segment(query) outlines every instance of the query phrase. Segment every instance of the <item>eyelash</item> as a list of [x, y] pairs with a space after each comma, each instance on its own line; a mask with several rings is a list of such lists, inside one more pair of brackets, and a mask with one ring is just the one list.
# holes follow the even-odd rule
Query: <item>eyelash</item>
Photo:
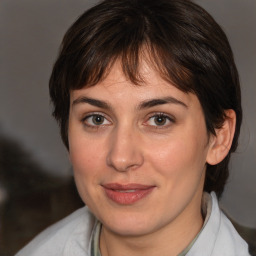
[[[150, 119], [159, 118], [164, 118], [165, 120], [165, 121], [163, 125], [147, 125], [153, 127], [156, 129], [162, 129], [167, 128], [171, 125], [170, 123], [175, 123], [175, 118], [171, 116], [164, 113], [158, 112], [156, 113], [154, 113], [150, 115], [146, 122], [149, 122]], [[166, 124], [167, 121], [170, 122], [169, 124]]]
[[106, 116], [101, 113], [93, 113], [88, 115], [87, 115], [83, 118], [82, 118], [81, 122], [87, 127], [93, 129], [98, 129], [103, 126], [107, 126], [110, 124], [97, 124], [99, 125], [95, 124], [93, 125], [88, 123], [88, 119], [91, 118], [95, 117], [99, 117], [104, 119], [103, 122], [106, 120], [110, 123], [111, 123]]
[[[149, 126], [154, 128], [155, 129], [162, 129], [167, 128], [172, 124], [167, 124], [166, 126], [166, 122], [175, 123], [175, 118], [168, 115], [164, 113], [158, 112], [156, 113], [151, 113], [147, 119], [146, 122], [142, 123], [146, 126]], [[111, 125], [111, 122], [104, 114], [100, 113], [92, 113], [82, 118], [81, 122], [87, 127], [93, 129], [98, 129], [106, 126]], [[89, 124], [88, 121], [89, 118], [93, 118], [94, 117], [98, 117], [103, 118], [103, 122], [107, 121], [110, 123], [108, 124]], [[164, 118], [165, 120], [164, 124], [162, 125], [151, 125], [147, 124], [151, 119], [155, 119], [153, 118]]]

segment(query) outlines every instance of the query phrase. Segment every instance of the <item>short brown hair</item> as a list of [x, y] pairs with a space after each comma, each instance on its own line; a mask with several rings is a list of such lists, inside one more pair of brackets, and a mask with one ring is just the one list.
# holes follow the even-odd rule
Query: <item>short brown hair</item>
[[204, 191], [215, 191], [219, 197], [223, 191], [229, 173], [228, 166], [231, 152], [236, 151], [242, 116], [240, 87], [238, 75], [231, 48], [224, 32], [209, 14], [202, 8], [188, 0], [105, 0], [81, 15], [65, 34], [57, 60], [54, 66], [50, 80], [50, 96], [54, 106], [53, 115], [59, 123], [64, 144], [68, 147], [68, 126], [70, 95], [70, 90], [79, 89], [85, 86], [93, 86], [105, 78], [116, 59], [120, 59], [124, 74], [134, 83], [138, 84], [141, 79], [139, 72], [140, 57], [142, 49], [146, 49], [150, 57], [150, 61], [154, 67], [164, 79], [173, 83], [176, 87], [185, 92], [191, 92], [197, 95], [203, 110], [207, 129], [209, 133], [215, 134], [215, 129], [221, 127], [225, 119], [225, 110], [231, 109], [235, 111], [237, 120], [235, 134], [230, 152], [222, 162], [213, 166], [207, 165]]

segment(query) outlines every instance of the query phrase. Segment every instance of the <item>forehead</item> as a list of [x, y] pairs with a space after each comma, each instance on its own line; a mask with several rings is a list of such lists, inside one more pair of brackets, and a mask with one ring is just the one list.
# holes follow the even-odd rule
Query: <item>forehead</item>
[[136, 84], [129, 79], [128, 75], [124, 75], [123, 69], [120, 62], [116, 61], [113, 65], [104, 79], [103, 79], [95, 85], [91, 86], [85, 86], [80, 89], [70, 91], [71, 99], [77, 98], [81, 94], [87, 94], [88, 96], [91, 94], [96, 95], [99, 97], [103, 97], [108, 95], [110, 99], [114, 96], [124, 97], [133, 96], [133, 98], [139, 97], [143, 95], [143, 98], [155, 96], [160, 96], [167, 93], [169, 94], [173, 94], [177, 97], [182, 99], [189, 98], [191, 93], [184, 92], [179, 89], [170, 81], [163, 79], [159, 73], [154, 69], [153, 65], [150, 65], [148, 61], [142, 60], [138, 69], [137, 77], [139, 78], [139, 82]]
[[151, 67], [145, 64], [140, 69], [142, 80], [140, 84], [134, 84], [125, 76], [120, 65], [117, 62], [112, 68], [106, 78], [93, 86], [87, 87], [86, 86], [81, 89], [71, 91], [71, 109], [75, 106], [82, 106], [86, 104], [77, 104], [82, 103], [93, 104], [102, 108], [125, 110], [131, 108], [142, 109], [154, 106], [174, 103], [173, 106], [180, 108], [193, 108], [195, 112], [201, 111], [201, 106], [195, 94], [183, 92], [171, 83], [165, 80]]

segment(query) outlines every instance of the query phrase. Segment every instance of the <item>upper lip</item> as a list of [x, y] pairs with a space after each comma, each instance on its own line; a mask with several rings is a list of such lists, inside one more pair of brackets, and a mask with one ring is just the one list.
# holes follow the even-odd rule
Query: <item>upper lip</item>
[[107, 184], [103, 184], [102, 186], [107, 189], [116, 190], [144, 190], [149, 189], [154, 187], [156, 186], [150, 185], [139, 184], [133, 183], [127, 184], [113, 183], [109, 183]]

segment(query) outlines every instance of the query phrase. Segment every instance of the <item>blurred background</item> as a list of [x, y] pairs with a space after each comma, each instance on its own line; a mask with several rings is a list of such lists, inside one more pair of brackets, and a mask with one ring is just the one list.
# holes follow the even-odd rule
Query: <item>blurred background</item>
[[[61, 141], [56, 123], [51, 116], [51, 107], [48, 94], [48, 82], [52, 66], [56, 57], [61, 40], [66, 30], [84, 10], [94, 5], [98, 1], [88, 0], [1, 0], [0, 7], [0, 256], [11, 256], [40, 231], [52, 223], [63, 217], [82, 205], [73, 183], [72, 170], [66, 151]], [[196, 2], [205, 8], [217, 21], [227, 34], [234, 52], [235, 58], [240, 75], [242, 90], [242, 100], [244, 112], [244, 119], [238, 151], [232, 156], [230, 178], [221, 202], [224, 211], [231, 217], [240, 233], [244, 236], [251, 245], [251, 251], [255, 250], [256, 242], [256, 169], [256, 120], [255, 116], [256, 106], [256, 29], [256, 0], [197, 0]]]

